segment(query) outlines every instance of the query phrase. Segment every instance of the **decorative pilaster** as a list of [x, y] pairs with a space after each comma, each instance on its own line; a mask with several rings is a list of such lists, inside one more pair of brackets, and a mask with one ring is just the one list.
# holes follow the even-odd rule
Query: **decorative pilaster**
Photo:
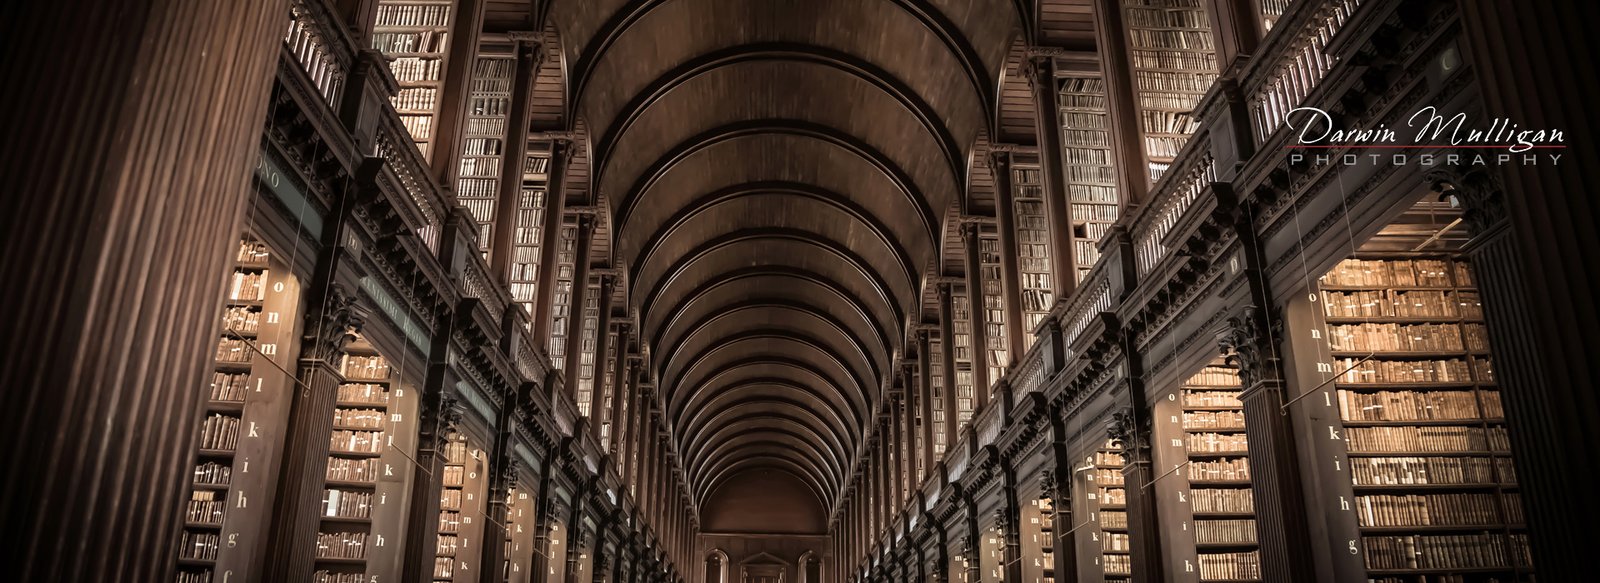
[[[573, 253], [574, 271], [569, 297], [570, 301], [567, 329], [564, 373], [567, 392], [575, 403], [581, 371], [582, 343], [584, 322], [589, 289], [590, 257], [595, 221], [594, 215], [585, 213], [577, 215], [577, 228], [576, 247]], [[547, 270], [548, 279], [555, 279], [555, 270]], [[591, 388], [590, 398], [593, 411], [595, 392]], [[546, 231], [559, 226], [547, 225]]]
[[[592, 377], [592, 387], [589, 411], [590, 425], [593, 429], [595, 441], [605, 448], [608, 435], [602, 435], [602, 429], [607, 433], [614, 433], [614, 417], [609, 416], [606, 408], [607, 392], [605, 388], [608, 371], [611, 334], [615, 276], [610, 272], [599, 274], [600, 283], [597, 309], [596, 344]], [[619, 386], [613, 385], [610, 391], [614, 394], [618, 390]]]
[[555, 137], [552, 141], [548, 173], [548, 184], [543, 217], [544, 228], [542, 234], [540, 250], [540, 264], [543, 271], [537, 283], [535, 307], [536, 311], [532, 320], [534, 345], [544, 351], [549, 345], [554, 309], [553, 301], [556, 282], [556, 270], [549, 268], [558, 264], [562, 218], [565, 214], [566, 168], [573, 145], [569, 139]]
[[[540, 67], [544, 53], [540, 44], [532, 38], [520, 35], [515, 42], [514, 71], [503, 139], [500, 174], [493, 227], [486, 245], [490, 250], [488, 258], [491, 272], [503, 284], [509, 282], [515, 251], [517, 225], [523, 186], [523, 175], [528, 139], [526, 130], [529, 122], [535, 71]], [[447, 127], [451, 135], [439, 135], [431, 165], [443, 183], [455, 188], [455, 176], [461, 163], [455, 153], [460, 146], [457, 139], [459, 119], [464, 112], [466, 103], [462, 98], [457, 105], [462, 111], [452, 114], [448, 108], [441, 110], [440, 123], [450, 120], [457, 124]], [[459, 74], [469, 75], [475, 67], [476, 42], [470, 48], [473, 53], [464, 60], [451, 60], [456, 65], [446, 70], [453, 77]], [[452, 55], [462, 49], [461, 35], [449, 40], [453, 46]], [[540, 286], [552, 270], [541, 270]], [[542, 350], [549, 344], [536, 340], [536, 345]], [[546, 223], [546, 231], [559, 226]]]
[[953, 313], [950, 283], [941, 281], [936, 286], [938, 304], [943, 380], [943, 395], [945, 418], [944, 426], [946, 453], [957, 444], [960, 416], [957, 407], [956, 371], [953, 341]]
[[[319, 520], [316, 510], [321, 506], [337, 390], [344, 377], [338, 367], [345, 348], [355, 337], [366, 317], [365, 310], [356, 305], [356, 297], [335, 282], [324, 286], [325, 298], [319, 308], [312, 311], [304, 329], [297, 377], [299, 386], [291, 398], [283, 463], [279, 477], [273, 522], [268, 544], [267, 576], [275, 580], [308, 580], [312, 575]], [[341, 252], [336, 249], [328, 251], [322, 276], [330, 278], [336, 269], [336, 258]]]
[[982, 283], [982, 267], [980, 257], [980, 225], [976, 222], [965, 222], [959, 226], [964, 246], [965, 273], [972, 355], [972, 371], [974, 399], [974, 413], [985, 410], [990, 396], [990, 381], [988, 377], [987, 314], [985, 307], [985, 296]]
[[1032, 332], [1023, 328], [1024, 322], [1021, 306], [1020, 270], [1011, 163], [1011, 152], [991, 151], [989, 155], [989, 164], [995, 184], [996, 200], [996, 214], [1001, 260], [1000, 278], [1006, 335], [1005, 344], [1010, 362], [1000, 363], [1006, 369], [1023, 357], [1024, 335]]
[[1161, 556], [1161, 528], [1156, 513], [1156, 501], [1149, 486], [1155, 478], [1151, 454], [1151, 423], [1148, 410], [1142, 406], [1143, 392], [1136, 382], [1130, 380], [1129, 397], [1134, 403], [1113, 413], [1107, 425], [1107, 436], [1121, 444], [1124, 463], [1122, 470], [1126, 499], [1132, 579], [1135, 583], [1153, 583], [1163, 581], [1163, 562]]

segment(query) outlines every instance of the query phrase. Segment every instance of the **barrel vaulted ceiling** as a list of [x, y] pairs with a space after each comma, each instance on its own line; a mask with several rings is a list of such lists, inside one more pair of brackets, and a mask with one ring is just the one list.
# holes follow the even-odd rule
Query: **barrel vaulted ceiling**
[[[608, 201], [612, 260], [626, 269], [626, 298], [639, 315], [639, 332], [680, 467], [697, 507], [715, 504], [718, 491], [750, 470], [791, 476], [816, 498], [792, 502], [830, 509], [846, 489], [882, 392], [892, 384], [893, 362], [904, 342], [906, 325], [922, 319], [925, 277], [936, 264], [951, 211], [964, 206], [978, 138], [995, 134], [1007, 73], [1015, 74], [1018, 31], [1042, 19], [1039, 5], [1001, 0], [556, 0], [544, 9], [563, 77], [565, 125], [581, 120], [586, 130], [588, 185]], [[489, 18], [512, 13], [502, 0], [489, 3]]]

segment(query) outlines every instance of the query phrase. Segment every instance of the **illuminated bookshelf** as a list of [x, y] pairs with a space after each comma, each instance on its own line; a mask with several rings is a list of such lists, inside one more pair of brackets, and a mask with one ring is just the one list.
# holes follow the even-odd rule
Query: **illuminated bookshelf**
[[447, 60], [449, 33], [455, 14], [455, 0], [379, 0], [371, 46], [390, 59], [390, 69], [399, 84], [399, 91], [391, 100], [402, 122], [425, 157], [431, 156], [434, 128], [439, 112], [442, 87]]
[[1107, 107], [1105, 81], [1098, 72], [1063, 69], [1057, 75], [1059, 94], [1063, 165], [1070, 210], [1072, 250], [1077, 280], [1083, 280], [1100, 257], [1098, 244], [1118, 217], [1120, 204], [1116, 183], [1117, 178], [1111, 148], [1110, 123]]
[[1127, 36], [1149, 179], [1153, 183], [1159, 180], [1189, 138], [1198, 128], [1198, 121], [1191, 115], [1200, 99], [1216, 80], [1218, 68], [1209, 15], [1204, 0], [1123, 0]]

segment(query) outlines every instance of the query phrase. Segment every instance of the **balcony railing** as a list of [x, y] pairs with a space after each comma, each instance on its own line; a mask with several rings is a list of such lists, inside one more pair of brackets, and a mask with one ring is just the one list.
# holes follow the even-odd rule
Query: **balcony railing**
[[1263, 54], [1278, 55], [1274, 59], [1252, 62], [1252, 71], [1246, 82], [1255, 89], [1248, 93], [1250, 115], [1256, 144], [1265, 143], [1271, 135], [1284, 126], [1288, 113], [1301, 105], [1334, 66], [1336, 60], [1325, 52], [1326, 47], [1364, 0], [1325, 0], [1313, 6], [1306, 6], [1296, 14], [1294, 22], [1283, 20], [1263, 45], [1266, 49]]
[[377, 151], [396, 175], [412, 201], [417, 205], [425, 225], [416, 233], [433, 253], [438, 253], [441, 226], [448, 207], [439, 187], [432, 179], [416, 147], [392, 108], [386, 106], [386, 115], [381, 116], [377, 139]]
[[336, 107], [341, 97], [354, 58], [355, 50], [349, 37], [341, 30], [320, 1], [292, 0], [288, 28], [284, 38], [284, 43], [330, 105]]

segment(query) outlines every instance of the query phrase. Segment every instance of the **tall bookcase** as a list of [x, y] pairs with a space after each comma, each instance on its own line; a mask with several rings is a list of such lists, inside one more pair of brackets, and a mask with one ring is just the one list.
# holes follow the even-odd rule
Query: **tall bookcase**
[[522, 182], [515, 224], [514, 250], [511, 262], [510, 289], [513, 299], [530, 317], [534, 315], [539, 276], [543, 273], [540, 258], [545, 225], [545, 206], [548, 202], [549, 182], [549, 166], [551, 158], [551, 147], [548, 141], [529, 140], [522, 168]]
[[547, 352], [555, 369], [564, 369], [567, 349], [567, 336], [571, 330], [572, 312], [571, 299], [573, 291], [574, 265], [577, 249], [577, 216], [567, 215], [563, 219], [559, 241], [560, 247], [557, 254], [556, 282], [551, 313], [552, 317], [550, 328], [550, 343]]
[[1023, 556], [1023, 583], [1056, 583], [1054, 547], [1056, 534], [1054, 521], [1055, 517], [1054, 503], [1051, 498], [1042, 495], [1029, 501], [1023, 509], [1021, 540], [1025, 543], [1022, 548]]
[[592, 416], [594, 406], [596, 381], [595, 376], [597, 357], [598, 323], [600, 286], [584, 282], [588, 287], [580, 316], [579, 343], [579, 358], [578, 385], [576, 393], [576, 405], [580, 415], [598, 420], [598, 416]]
[[184, 506], [175, 580], [179, 583], [207, 583], [240, 577], [261, 570], [281, 447], [281, 429], [287, 420], [290, 377], [285, 371], [293, 368], [299, 295], [298, 281], [264, 243], [246, 235], [239, 243], [224, 299], [221, 331], [216, 344], [212, 374], [206, 399], [189, 499]]
[[455, 15], [455, 0], [379, 0], [371, 45], [390, 59], [390, 68], [400, 87], [392, 101], [403, 123], [425, 157], [431, 156], [435, 120], [439, 112], [450, 29]]
[[[437, 540], [432, 581], [438, 582], [473, 583], [479, 580], [480, 566], [477, 562], [479, 545], [488, 543], [483, 540], [483, 503], [486, 495], [485, 464], [482, 450], [472, 445], [464, 435], [456, 433], [449, 436], [441, 485]], [[492, 544], [503, 544], [502, 540]]]
[[505, 558], [501, 580], [511, 583], [529, 583], [534, 581], [532, 572], [534, 547], [536, 506], [536, 492], [524, 486], [516, 486], [508, 490], [508, 503], [507, 521], [505, 525]]
[[935, 459], [941, 458], [949, 445], [946, 436], [946, 424], [953, 421], [946, 410], [944, 362], [944, 348], [942, 339], [936, 334], [931, 334], [929, 341], [929, 350], [928, 363], [930, 375], [933, 445]]
[[1164, 559], [1174, 580], [1236, 583], [1260, 581], [1261, 572], [1248, 461], [1248, 443], [1242, 403], [1238, 398], [1242, 388], [1237, 370], [1219, 362], [1207, 366], [1156, 400], [1152, 407], [1156, 422], [1153, 455], [1157, 467], [1174, 469], [1157, 478], [1152, 485], [1157, 499], [1167, 503], [1156, 507], [1160, 523], [1185, 525], [1163, 533]]
[[1013, 188], [1012, 202], [1015, 219], [1019, 277], [1019, 295], [1023, 320], [1021, 330], [1024, 341], [1024, 351], [1028, 350], [1035, 340], [1032, 332], [1048, 315], [1055, 302], [1051, 259], [1049, 222], [1045, 206], [1041, 170], [1036, 166], [1021, 166], [1014, 159], [1012, 180]]
[[980, 227], [979, 242], [980, 278], [982, 289], [982, 299], [985, 318], [985, 344], [982, 356], [988, 369], [987, 378], [991, 386], [1003, 377], [1010, 358], [1007, 340], [1007, 326], [1001, 277], [1002, 263], [1000, 241], [997, 229], [990, 226]]
[[1152, 183], [1159, 180], [1199, 124], [1191, 114], [1199, 100], [1216, 79], [1218, 67], [1210, 21], [1204, 0], [1123, 0], [1130, 61], [1132, 66], [1149, 178]]
[[1091, 454], [1089, 466], [1085, 468], [1086, 494], [1087, 501], [1086, 508], [1099, 527], [1089, 533], [1091, 561], [1084, 561], [1093, 574], [1100, 574], [1106, 583], [1125, 583], [1131, 580], [1131, 561], [1125, 488], [1122, 468], [1125, 463], [1120, 442], [1109, 439]]
[[952, 285], [951, 300], [953, 323], [951, 344], [948, 348], [954, 350], [956, 387], [955, 394], [957, 407], [955, 419], [959, 427], [965, 426], [971, 419], [974, 413], [975, 395], [973, 368], [974, 364], [974, 353], [971, 329], [971, 306], [967, 288], [963, 285]]
[[1098, 71], [1083, 71], [1062, 67], [1057, 75], [1059, 94], [1063, 163], [1072, 224], [1072, 252], [1079, 282], [1085, 277], [1100, 257], [1098, 244], [1118, 217], [1119, 203], [1104, 80]]
[[1260, 14], [1262, 32], [1270, 31], [1277, 21], [1286, 11], [1293, 4], [1294, 0], [1257, 0], [1257, 8]]
[[496, 52], [487, 44], [481, 48], [474, 63], [457, 180], [456, 199], [467, 208], [478, 227], [480, 249], [487, 253], [492, 241], [507, 134], [507, 123], [515, 63], [515, 57], [509, 52]]
[[410, 493], [411, 459], [415, 452], [415, 397], [401, 387], [391, 363], [362, 337], [348, 345], [340, 366], [342, 381], [337, 389], [327, 466], [316, 555], [315, 583], [362, 583], [374, 578], [383, 580], [400, 576], [405, 517]]
[[1360, 533], [1360, 549], [1369, 580], [1379, 583], [1430, 583], [1438, 581], [1532, 581], [1532, 566], [1523, 514], [1479, 299], [1469, 264], [1449, 254], [1382, 253], [1357, 255], [1338, 264], [1320, 279], [1321, 315], [1335, 375], [1329, 408], [1336, 411], [1350, 468], [1352, 507]]
[[599, 357], [610, 364], [611, 370], [598, 381], [601, 396], [599, 405], [601, 409], [594, 417], [600, 424], [600, 445], [603, 451], [610, 451], [617, 420], [612, 416], [614, 400], [617, 396], [618, 387], [614, 387], [614, 378], [617, 370], [616, 366], [617, 356], [621, 349], [618, 342], [622, 339], [614, 327], [606, 331], [607, 343], [607, 352]]

